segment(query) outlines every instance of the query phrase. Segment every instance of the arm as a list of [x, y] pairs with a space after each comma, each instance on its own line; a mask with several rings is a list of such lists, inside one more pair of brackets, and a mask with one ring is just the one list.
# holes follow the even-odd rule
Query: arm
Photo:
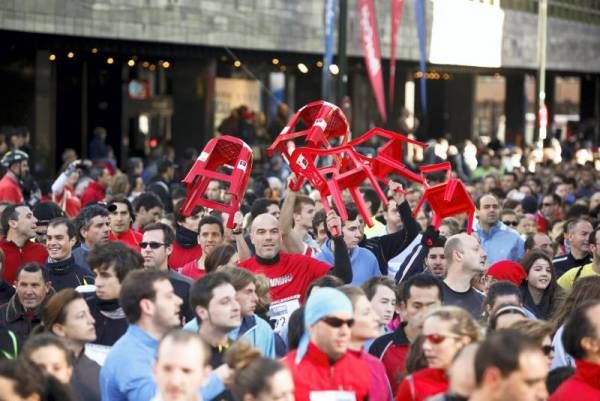
[[64, 190], [64, 186], [66, 185], [68, 178], [69, 174], [68, 173], [69, 170], [67, 169], [59, 175], [57, 179], [54, 182], [51, 187], [52, 193], [53, 195], [58, 196], [62, 194]]
[[384, 258], [388, 261], [402, 251], [409, 244], [410, 244], [419, 233], [420, 229], [418, 224], [412, 215], [412, 212], [407, 201], [403, 200], [397, 207], [403, 222], [403, 227], [395, 233], [382, 236], [370, 239], [369, 241], [378, 241], [383, 254]]
[[[298, 235], [292, 228], [293, 226], [293, 211], [297, 193], [291, 190], [288, 185], [287, 195], [282, 203], [280, 217], [280, 227], [282, 235], [282, 249], [286, 252], [292, 254], [303, 254], [305, 250], [305, 246], [302, 239]], [[294, 179], [292, 174], [288, 182]]]
[[[336, 276], [343, 280], [347, 284], [351, 283], [353, 278], [353, 274], [348, 250], [343, 238], [341, 227], [341, 220], [335, 211], [331, 210], [327, 215], [327, 219], [326, 221], [328, 232], [336, 232], [341, 234], [333, 238], [334, 248], [334, 265], [330, 272], [331, 274]], [[333, 230], [335, 226], [337, 231]]]
[[244, 237], [243, 232], [243, 216], [241, 212], [237, 211], [234, 216], [234, 229], [232, 230], [232, 234], [235, 240], [236, 246], [238, 253], [239, 261], [243, 261], [251, 258], [252, 254]]

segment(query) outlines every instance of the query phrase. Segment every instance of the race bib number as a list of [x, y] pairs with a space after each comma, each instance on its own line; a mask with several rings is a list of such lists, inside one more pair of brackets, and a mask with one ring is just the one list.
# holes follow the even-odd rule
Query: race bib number
[[109, 353], [112, 347], [98, 344], [87, 343], [84, 352], [86, 356], [97, 363], [102, 367], [105, 361], [105, 360]]
[[300, 307], [299, 295], [287, 298], [278, 301], [271, 304], [268, 315], [269, 319], [273, 322], [274, 332], [280, 333], [283, 328], [288, 325], [289, 318], [294, 311]]
[[354, 392], [346, 391], [311, 391], [309, 397], [310, 401], [356, 401], [356, 396]]

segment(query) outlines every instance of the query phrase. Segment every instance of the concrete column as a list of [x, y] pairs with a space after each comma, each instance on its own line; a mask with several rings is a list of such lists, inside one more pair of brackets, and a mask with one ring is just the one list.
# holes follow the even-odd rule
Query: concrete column
[[445, 101], [445, 105], [443, 114], [444, 122], [441, 134], [449, 133], [451, 136], [451, 142], [456, 143], [472, 137], [473, 116], [474, 110], [475, 80], [475, 75], [470, 73], [458, 73], [452, 75], [452, 79], [446, 80], [434, 80], [445, 87], [445, 91], [444, 95]]
[[51, 177], [54, 173], [55, 160], [56, 126], [56, 78], [54, 66], [49, 60], [49, 52], [44, 50], [36, 51], [35, 60], [35, 128], [31, 134], [32, 148], [35, 149], [34, 154], [35, 165], [31, 169], [38, 177], [43, 176]]
[[520, 141], [524, 141], [525, 122], [525, 118], [527, 103], [525, 88], [525, 74], [508, 74], [505, 76], [506, 88], [506, 94], [504, 107], [506, 119], [505, 125], [506, 129], [506, 143], [516, 143], [518, 137]]

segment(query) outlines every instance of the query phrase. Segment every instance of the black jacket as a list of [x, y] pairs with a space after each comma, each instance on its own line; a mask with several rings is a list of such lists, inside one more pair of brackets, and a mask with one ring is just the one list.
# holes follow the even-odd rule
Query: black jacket
[[41, 323], [41, 308], [49, 298], [51, 294], [48, 295], [42, 304], [37, 309], [27, 313], [18, 298], [16, 294], [4, 305], [0, 306], [0, 326], [5, 326], [15, 334], [18, 342], [18, 349], [20, 349], [28, 337], [34, 327]]
[[2, 280], [0, 282], [0, 305], [3, 305], [9, 301], [10, 299], [15, 293], [16, 292], [14, 287], [6, 282]]
[[118, 299], [107, 301], [100, 300], [94, 294], [86, 299], [92, 315], [97, 323], [95, 323], [97, 338], [95, 343], [102, 345], [111, 346], [126, 332], [128, 325], [125, 315], [119, 304]]
[[72, 256], [64, 261], [56, 262], [48, 262], [45, 266], [45, 272], [47, 279], [51, 284], [55, 291], [57, 292], [65, 288], [75, 288], [81, 285], [94, 284], [94, 275], [90, 270], [75, 263], [75, 258]]
[[194, 313], [191, 309], [189, 302], [189, 291], [193, 280], [176, 272], [172, 270], [168, 270], [168, 277], [170, 282], [173, 287], [175, 294], [181, 298], [183, 302], [181, 306], [180, 312], [180, 316], [184, 318], [186, 322], [191, 320], [196, 317]]

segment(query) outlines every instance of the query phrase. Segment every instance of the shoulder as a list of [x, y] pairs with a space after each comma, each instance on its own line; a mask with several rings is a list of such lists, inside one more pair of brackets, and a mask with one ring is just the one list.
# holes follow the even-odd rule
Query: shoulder
[[369, 353], [379, 358], [382, 357], [386, 347], [393, 342], [394, 332], [388, 333], [376, 338], [371, 345], [369, 349]]
[[568, 259], [568, 255], [564, 255], [556, 257], [552, 260], [553, 264], [557, 264], [566, 262]]

